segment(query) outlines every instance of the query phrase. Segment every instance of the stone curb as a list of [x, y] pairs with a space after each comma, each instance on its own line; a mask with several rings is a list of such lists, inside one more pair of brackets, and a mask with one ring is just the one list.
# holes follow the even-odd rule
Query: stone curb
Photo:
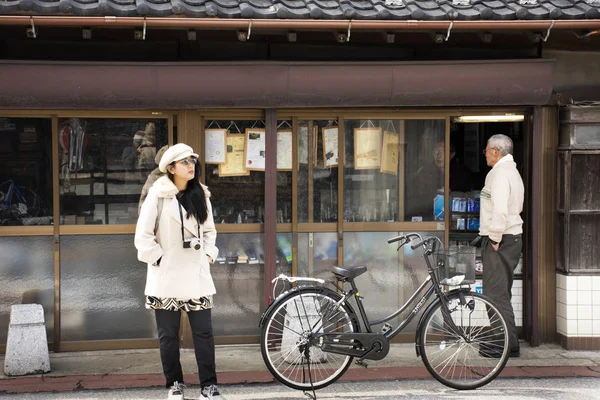
[[[109, 375], [79, 375], [56, 377], [38, 376], [32, 377], [9, 378], [0, 381], [0, 393], [28, 393], [107, 389], [118, 389], [160, 387], [164, 385], [164, 379], [162, 374], [111, 374]], [[345, 382], [383, 380], [420, 379], [433, 379], [425, 367], [381, 367], [383, 368], [349, 369], [340, 380]], [[504, 378], [537, 378], [560, 377], [600, 377], [600, 367], [566, 366], [568, 367], [506, 367], [500, 376]], [[234, 372], [218, 372], [219, 383], [224, 385], [254, 383], [266, 383], [275, 381], [273, 377], [268, 371], [238, 371]], [[197, 374], [186, 374], [185, 379], [188, 384], [199, 385]]]

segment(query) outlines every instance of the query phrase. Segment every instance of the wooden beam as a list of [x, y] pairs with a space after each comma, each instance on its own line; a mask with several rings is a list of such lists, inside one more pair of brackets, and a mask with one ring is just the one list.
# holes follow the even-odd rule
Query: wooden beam
[[531, 302], [531, 346], [537, 346], [542, 343], [556, 341], [556, 252], [557, 198], [556, 184], [557, 179], [556, 166], [558, 139], [558, 109], [554, 107], [535, 107], [532, 147], [531, 192], [530, 198], [531, 204], [530, 228], [531, 236], [531, 289], [524, 286], [524, 294], [528, 295]]

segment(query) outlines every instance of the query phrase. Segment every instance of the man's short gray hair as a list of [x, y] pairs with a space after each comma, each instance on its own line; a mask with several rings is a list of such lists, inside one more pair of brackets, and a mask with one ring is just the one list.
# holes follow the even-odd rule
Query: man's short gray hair
[[501, 155], [505, 156], [513, 153], [513, 142], [511, 138], [505, 135], [501, 134], [497, 134], [492, 136], [488, 140], [488, 147], [498, 149]]

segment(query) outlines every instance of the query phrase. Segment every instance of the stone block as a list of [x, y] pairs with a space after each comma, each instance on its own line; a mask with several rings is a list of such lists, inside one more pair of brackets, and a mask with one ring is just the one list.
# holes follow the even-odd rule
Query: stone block
[[10, 321], [7, 340], [4, 368], [5, 375], [10, 376], [17, 376], [50, 372], [50, 364], [43, 307], [38, 304], [11, 305]]

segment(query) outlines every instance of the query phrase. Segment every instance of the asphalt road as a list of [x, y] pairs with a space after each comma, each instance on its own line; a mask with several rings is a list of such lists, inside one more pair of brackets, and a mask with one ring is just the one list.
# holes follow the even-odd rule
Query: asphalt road
[[[349, 400], [368, 399], [397, 400], [414, 399], [419, 400], [478, 399], [509, 400], [555, 399], [566, 400], [600, 400], [600, 378], [555, 378], [553, 379], [500, 379], [482, 388], [472, 391], [458, 391], [447, 388], [432, 380], [373, 381], [365, 382], [337, 383], [327, 388], [317, 392], [317, 398], [323, 400], [340, 399]], [[0, 395], [0, 399], [13, 400], [54, 400], [91, 399], [136, 400], [167, 399], [167, 390], [160, 388], [149, 389], [99, 390], [85, 390], [72, 392]], [[278, 384], [224, 385], [221, 389], [227, 400], [305, 400], [309, 398], [301, 392], [292, 390]], [[186, 400], [199, 398], [199, 388], [195, 386], [186, 390]]]

